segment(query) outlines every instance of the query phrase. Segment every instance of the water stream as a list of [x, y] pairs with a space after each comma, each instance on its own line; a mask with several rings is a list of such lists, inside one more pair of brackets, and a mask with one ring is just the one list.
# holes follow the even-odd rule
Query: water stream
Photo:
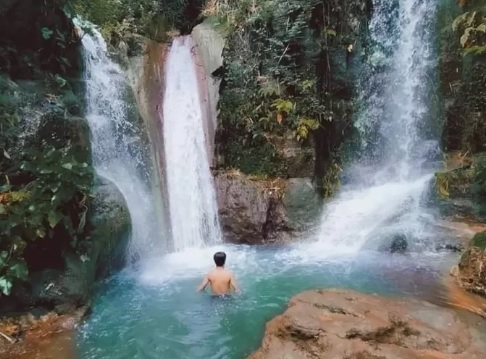
[[[242, 359], [259, 345], [266, 321], [281, 312], [289, 298], [302, 290], [337, 286], [388, 294], [411, 295], [429, 299], [437, 292], [440, 273], [456, 259], [454, 255], [436, 252], [434, 240], [437, 235], [433, 209], [427, 207], [427, 193], [433, 173], [427, 163], [434, 160], [433, 141], [424, 135], [423, 126], [428, 120], [428, 90], [424, 76], [434, 70], [432, 31], [436, 0], [374, 0], [375, 11], [371, 25], [371, 36], [376, 45], [370, 56], [370, 70], [374, 79], [362, 88], [363, 109], [359, 114], [361, 124], [366, 123], [376, 139], [366, 147], [371, 155], [366, 162], [357, 162], [349, 172], [353, 175], [338, 197], [325, 208], [318, 237], [295, 245], [254, 247], [221, 244], [212, 184], [207, 158], [196, 75], [191, 53], [191, 40], [187, 37], [175, 39], [166, 64], [166, 91], [163, 110], [165, 151], [173, 246], [174, 253], [141, 261], [137, 269], [128, 268], [104, 284], [94, 304], [93, 314], [80, 331], [78, 348], [81, 359], [146, 359], [150, 358], [183, 359]], [[235, 274], [244, 293], [230, 300], [217, 301], [194, 291], [205, 272], [212, 267], [212, 253], [222, 249], [228, 253], [228, 266]], [[409, 243], [409, 254], [402, 256], [376, 251], [397, 235], [404, 235]]]
[[145, 258], [156, 253], [162, 254], [162, 240], [156, 212], [157, 193], [152, 190], [150, 183], [150, 167], [144, 151], [144, 142], [141, 137], [141, 132], [129, 114], [127, 102], [128, 98], [128, 89], [122, 69], [109, 58], [105, 41], [99, 31], [92, 25], [76, 18], [76, 25], [80, 28], [89, 27], [89, 32], [84, 33], [82, 37], [84, 68], [84, 79], [86, 86], [87, 119], [91, 132], [91, 137], [93, 164], [97, 175], [107, 179], [119, 189], [125, 199], [131, 217], [132, 229], [129, 254], [129, 258]]
[[197, 74], [192, 52], [193, 43], [191, 37], [186, 36], [174, 39], [166, 64], [166, 87], [164, 99], [163, 114], [164, 138], [167, 182], [173, 249], [179, 251], [184, 249], [218, 243], [222, 240], [218, 221], [216, 200], [212, 177], [210, 172], [202, 114], [202, 105], [199, 94]]

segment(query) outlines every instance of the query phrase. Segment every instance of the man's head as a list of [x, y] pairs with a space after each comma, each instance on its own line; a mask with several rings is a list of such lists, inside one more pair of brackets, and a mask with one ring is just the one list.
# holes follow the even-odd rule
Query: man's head
[[226, 254], [223, 252], [218, 252], [214, 254], [214, 261], [217, 267], [223, 267], [225, 264], [226, 258]]

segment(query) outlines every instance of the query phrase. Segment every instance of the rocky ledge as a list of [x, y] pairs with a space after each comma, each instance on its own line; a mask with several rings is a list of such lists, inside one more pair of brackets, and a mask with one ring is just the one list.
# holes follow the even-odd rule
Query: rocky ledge
[[294, 297], [285, 313], [272, 320], [267, 324], [265, 336], [261, 348], [247, 359], [327, 359], [445, 359], [470, 359], [486, 357], [486, 343], [481, 343], [478, 329], [470, 326], [453, 311], [423, 301], [404, 299], [395, 299], [359, 293], [353, 291], [332, 289], [305, 292]]
[[83, 307], [74, 311], [70, 314], [61, 314], [49, 313], [36, 318], [31, 314], [18, 317], [4, 318], [0, 321], [0, 359], [71, 359], [76, 358], [75, 351], [75, 329], [87, 312], [87, 307]]
[[470, 242], [466, 250], [462, 256], [459, 265], [454, 267], [451, 271], [451, 275], [457, 278], [459, 285], [464, 289], [470, 292], [486, 297], [486, 232], [482, 232], [477, 234], [476, 234]]

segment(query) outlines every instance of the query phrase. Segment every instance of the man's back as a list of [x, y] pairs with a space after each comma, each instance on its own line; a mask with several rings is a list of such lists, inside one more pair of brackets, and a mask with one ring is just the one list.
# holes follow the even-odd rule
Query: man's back
[[199, 291], [203, 291], [209, 283], [211, 288], [213, 295], [223, 295], [227, 294], [233, 290], [238, 292], [238, 288], [234, 277], [231, 272], [227, 271], [224, 267], [226, 256], [225, 252], [217, 252], [214, 257], [216, 268], [206, 275], [203, 281], [197, 290]]
[[232, 280], [233, 276], [230, 272], [224, 269], [220, 268], [216, 268], [208, 274], [208, 280], [212, 291], [214, 295], [222, 295], [226, 294], [230, 292], [232, 288]]

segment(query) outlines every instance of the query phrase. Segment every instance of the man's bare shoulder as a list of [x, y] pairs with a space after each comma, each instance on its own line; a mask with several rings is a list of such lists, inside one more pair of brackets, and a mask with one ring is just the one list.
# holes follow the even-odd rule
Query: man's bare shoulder
[[233, 275], [231, 271], [225, 269], [223, 270], [217, 270], [215, 269], [208, 273], [207, 276], [209, 278], [217, 278], [228, 277], [232, 277]]

